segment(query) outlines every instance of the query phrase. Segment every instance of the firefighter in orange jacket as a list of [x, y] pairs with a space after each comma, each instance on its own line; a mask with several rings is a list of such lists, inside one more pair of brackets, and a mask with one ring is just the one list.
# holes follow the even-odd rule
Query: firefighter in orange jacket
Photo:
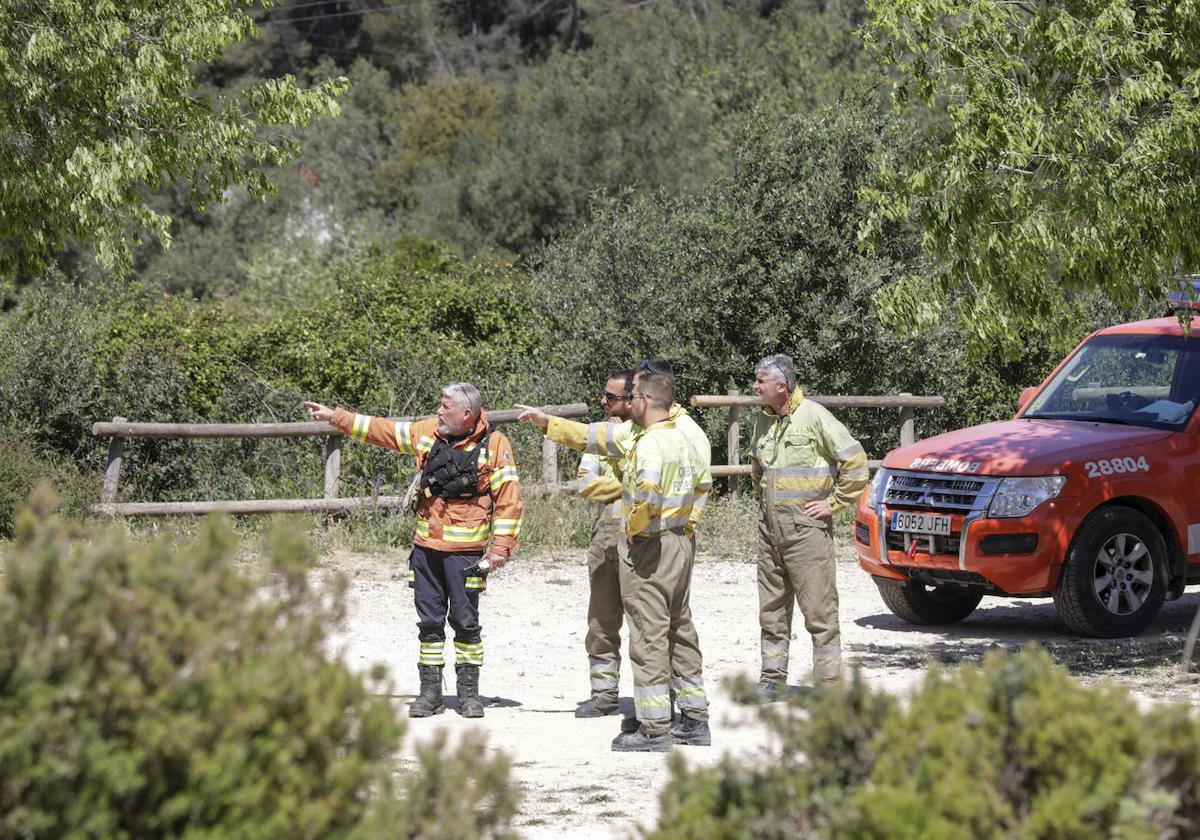
[[501, 569], [516, 549], [523, 510], [513, 449], [506, 436], [489, 425], [478, 389], [469, 383], [452, 383], [444, 388], [436, 418], [403, 423], [328, 407], [312, 402], [304, 403], [313, 419], [325, 421], [356, 440], [414, 455], [421, 474], [414, 545], [410, 561], [410, 576], [418, 616], [420, 692], [409, 708], [410, 717], [427, 717], [443, 711], [442, 672], [444, 664], [445, 623], [448, 619], [455, 635], [456, 690], [463, 717], [483, 717], [483, 706], [479, 694], [479, 672], [484, 658], [477, 602], [488, 572]]

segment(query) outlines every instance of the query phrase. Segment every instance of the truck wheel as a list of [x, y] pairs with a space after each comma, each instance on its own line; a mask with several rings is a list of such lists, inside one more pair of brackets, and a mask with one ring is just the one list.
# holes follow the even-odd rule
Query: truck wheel
[[1162, 535], [1150, 519], [1134, 509], [1115, 505], [1094, 511], [1080, 527], [1066, 556], [1054, 598], [1060, 617], [1073, 632], [1086, 636], [1108, 638], [1133, 636], [1145, 629], [1157, 615], [1165, 599], [1167, 549]]
[[885, 604], [897, 616], [910, 623], [920, 625], [943, 625], [956, 623], [969, 615], [981, 601], [982, 593], [953, 587], [928, 586], [915, 580], [901, 581], [882, 580], [877, 578], [875, 582]]

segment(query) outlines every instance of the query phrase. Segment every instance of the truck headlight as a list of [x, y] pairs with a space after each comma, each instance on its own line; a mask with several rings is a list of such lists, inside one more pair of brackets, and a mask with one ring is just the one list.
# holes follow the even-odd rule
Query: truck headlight
[[870, 507], [875, 508], [880, 504], [887, 486], [888, 478], [888, 471], [883, 468], [879, 468], [875, 472], [870, 484], [868, 499]]
[[1066, 481], [1066, 476], [1004, 478], [1000, 483], [989, 505], [989, 516], [999, 518], [1024, 517], [1042, 503], [1058, 496]]

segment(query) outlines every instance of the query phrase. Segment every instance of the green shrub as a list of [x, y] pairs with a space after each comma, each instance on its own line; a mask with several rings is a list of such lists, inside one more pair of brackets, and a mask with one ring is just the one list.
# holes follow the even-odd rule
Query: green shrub
[[1014, 655], [991, 653], [982, 666], [930, 671], [923, 686], [905, 706], [866, 687], [860, 677], [804, 700], [805, 710], [769, 707], [764, 713], [780, 741], [780, 754], [758, 764], [727, 760], [715, 767], [692, 770], [675, 761], [654, 838], [779, 837], [881, 838], [1082, 837], [1184, 837], [1200, 833], [1200, 721], [1184, 706], [1140, 710], [1123, 688], [1081, 686], [1037, 648]]
[[86, 514], [88, 505], [98, 499], [99, 476], [89, 478], [82, 475], [69, 459], [48, 451], [28, 438], [0, 427], [0, 539], [11, 538], [14, 532], [17, 513], [36, 486], [44, 481], [54, 486], [62, 499], [64, 514], [76, 519], [81, 518]]
[[0, 837], [381, 837], [438, 835], [446, 815], [432, 812], [434, 780], [463, 793], [455, 813], [473, 836], [505, 834], [516, 804], [503, 755], [480, 762], [478, 744], [447, 752], [440, 743], [422, 749], [413, 773], [393, 781], [388, 766], [403, 730], [387, 698], [392, 692], [381, 671], [365, 679], [327, 655], [327, 634], [343, 620], [344, 578], [318, 589], [309, 582], [310, 547], [302, 531], [279, 529], [272, 539], [266, 573], [233, 564], [236, 536], [221, 520], [211, 520], [191, 543], [174, 546], [165, 540], [135, 545], [119, 532], [74, 533], [47, 513], [53, 504], [44, 491], [23, 518], [0, 585]]

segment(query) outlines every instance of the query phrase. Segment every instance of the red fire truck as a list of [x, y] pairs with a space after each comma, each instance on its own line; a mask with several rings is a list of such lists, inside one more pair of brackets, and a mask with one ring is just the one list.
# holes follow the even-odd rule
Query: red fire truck
[[855, 545], [862, 568], [873, 576], [885, 603], [896, 615], [912, 623], [930, 625], [954, 623], [970, 615], [984, 595], [1034, 597], [1052, 595], [1061, 618], [1072, 631], [1089, 637], [1134, 636], [1149, 626], [1165, 600], [1179, 597], [1187, 584], [1200, 583], [1200, 411], [1200, 317], [1193, 318], [1188, 332], [1175, 316], [1104, 328], [1085, 339], [1038, 388], [1025, 389], [1015, 419], [981, 425], [936, 436], [890, 452], [859, 501], [855, 522]]

